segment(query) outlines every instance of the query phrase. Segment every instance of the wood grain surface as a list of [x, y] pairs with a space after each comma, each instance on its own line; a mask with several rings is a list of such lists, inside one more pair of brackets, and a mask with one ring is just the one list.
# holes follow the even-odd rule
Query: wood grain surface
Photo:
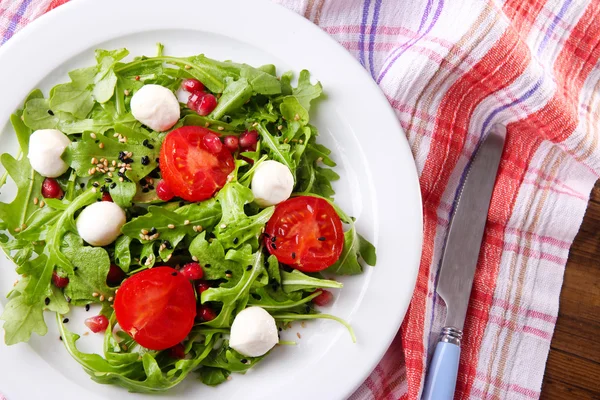
[[597, 183], [593, 190], [581, 228], [571, 248], [564, 278], [564, 282], [561, 294], [558, 320], [552, 341], [540, 398], [546, 400], [600, 399], [600, 183]]

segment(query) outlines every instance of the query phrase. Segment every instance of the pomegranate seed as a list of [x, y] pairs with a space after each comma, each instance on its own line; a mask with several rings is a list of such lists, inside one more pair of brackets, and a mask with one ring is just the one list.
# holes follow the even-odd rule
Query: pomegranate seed
[[201, 92], [206, 88], [204, 86], [199, 80], [195, 79], [184, 79], [182, 82], [182, 88], [188, 92], [192, 93], [196, 93]]
[[202, 116], [208, 115], [215, 109], [217, 105], [217, 101], [215, 96], [211, 94], [204, 94], [201, 98], [196, 109], [197, 113]]
[[247, 162], [251, 165], [255, 164], [254, 163], [254, 160], [246, 157], [244, 156], [240, 156], [239, 158]]
[[114, 264], [111, 264], [110, 267], [109, 272], [108, 272], [106, 281], [109, 286], [117, 286], [122, 282], [126, 275], [121, 268]]
[[175, 196], [164, 180], [160, 180], [162, 181], [159, 181], [156, 187], [156, 191], [158, 198], [164, 201], [169, 201]]
[[52, 283], [58, 288], [64, 288], [68, 285], [69, 281], [69, 277], [62, 277], [58, 275], [56, 271], [54, 271], [52, 275]]
[[102, 201], [111, 202], [113, 202], [113, 200], [109, 192], [103, 192], [102, 197]]
[[256, 149], [256, 145], [258, 140], [258, 133], [255, 131], [247, 131], [243, 133], [242, 133], [239, 138], [239, 144], [243, 150], [252, 148], [252, 146], [254, 146], [254, 150], [250, 150], [250, 151], [254, 151]]
[[197, 92], [199, 93], [192, 93], [188, 98], [187, 107], [193, 110], [197, 110], [199, 106], [201, 100], [205, 93], [201, 93]]
[[234, 152], [238, 150], [239, 145], [239, 141], [238, 137], [234, 136], [226, 136], [224, 139], [224, 144], [226, 148], [232, 152]]
[[222, 151], [223, 147], [223, 145], [218, 135], [217, 135], [213, 133], [209, 133], [204, 136], [203, 141], [203, 142], [205, 146], [208, 150], [209, 151], [214, 154], [218, 154]]
[[109, 322], [106, 316], [102, 315], [92, 317], [88, 318], [83, 323], [94, 333], [102, 332], [106, 330]]
[[198, 263], [194, 262], [186, 264], [178, 271], [189, 280], [197, 280], [202, 278], [203, 276], [203, 272], [202, 268]]
[[208, 282], [202, 281], [201, 281], [196, 284], [196, 289], [199, 294], [200, 294], [207, 290], [211, 288], [211, 286]]
[[325, 306], [329, 304], [333, 299], [333, 297], [332, 293], [326, 290], [321, 289], [317, 290], [322, 292], [322, 293], [316, 297], [312, 299], [312, 302], [318, 306]]
[[217, 317], [215, 313], [209, 306], [205, 305], [198, 305], [197, 310], [197, 317], [202, 321], [208, 322], [209, 321], [213, 320]]
[[64, 193], [62, 189], [56, 180], [52, 178], [46, 178], [43, 182], [41, 192], [42, 192], [42, 196], [46, 198], [50, 198], [59, 199], [63, 197]]
[[185, 357], [185, 349], [183, 345], [182, 344], [178, 344], [168, 349], [169, 353], [169, 357], [176, 359], [184, 359]]

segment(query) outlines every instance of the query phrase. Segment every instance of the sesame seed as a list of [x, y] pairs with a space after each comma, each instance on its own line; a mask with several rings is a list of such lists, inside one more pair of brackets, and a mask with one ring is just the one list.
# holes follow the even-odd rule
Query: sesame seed
[[164, 260], [165, 261], [169, 261], [172, 256], [172, 254], [168, 254]]
[[124, 178], [123, 177], [119, 177], [119, 181], [122, 182], [124, 181]]
[[225, 229], [227, 225], [225, 224], [221, 224], [220, 227], [221, 229]]
[[92, 139], [96, 139], [97, 137], [95, 133], [91, 133], [90, 136]]
[[126, 89], [124, 91], [124, 95], [127, 96], [130, 94], [130, 91]]
[[97, 191], [97, 190], [94, 186], [92, 189], [92, 192], [96, 193]]
[[21, 228], [19, 227], [17, 227], [13, 230], [18, 233], [19, 232], [21, 231]]
[[144, 237], [145, 239], [145, 235], [143, 234], [139, 234], [140, 239], [145, 240]]
[[120, 168], [119, 172], [124, 173], [125, 171], [125, 167], [121, 167], [123, 168]]
[[114, 132], [113, 137], [115, 137], [115, 138], [120, 136], [120, 134], [119, 133], [115, 133]]
[[301, 144], [304, 142], [303, 139], [300, 139], [299, 142]]
[[89, 335], [89, 331], [85, 331], [83, 334], [83, 336], [88, 336]]
[[298, 331], [296, 334], [299, 339], [301, 339], [301, 335]]
[[285, 138], [284, 141], [284, 143], [288, 143], [289, 139], [288, 141], [288, 138]]
[[90, 169], [90, 175], [91, 175], [95, 174], [96, 170], [96, 167], [94, 167]]
[[258, 126], [258, 122], [254, 122], [252, 125], [252, 127], [254, 127]]
[[105, 299], [104, 295], [100, 295], [99, 298], [100, 301], [104, 301]]
[[323, 160], [323, 158], [322, 157], [318, 157], [316, 160], [316, 162], [322, 162]]
[[96, 292], [93, 292], [92, 295], [92, 297], [97, 297], [100, 295]]
[[299, 114], [295, 114], [294, 119], [296, 121], [298, 121], [300, 118]]
[[216, 128], [220, 131], [223, 131], [224, 129], [224, 127], [220, 126], [219, 126]]
[[231, 375], [227, 377], [226, 380], [231, 381], [232, 380], [232, 376]]
[[39, 201], [37, 197], [36, 196], [33, 200], [34, 205], [37, 205]]
[[116, 160], [112, 160], [112, 164], [111, 162], [112, 166], [116, 166], [117, 162], [116, 164]]
[[104, 147], [104, 143], [101, 143], [97, 146], [101, 149], [105, 148]]
[[191, 67], [190, 65], [186, 65], [185, 64], [184, 69], [188, 70], [192, 68]]
[[18, 278], [13, 284], [13, 287], [15, 287], [19, 282]]
[[28, 227], [27, 226], [24, 222], [21, 226], [21, 229], [24, 230]]
[[150, 232], [148, 230], [144, 229], [142, 229], [141, 232], [142, 234], [146, 235]]
[[184, 225], [189, 225], [190, 224], [190, 220], [185, 220], [184, 223]]
[[211, 126], [210, 125], [209, 121], [208, 123], [207, 121], [204, 126], [207, 127]]
[[115, 299], [111, 296], [111, 297], [108, 298], [108, 301], [111, 302]]
[[174, 229], [175, 227], [175, 225], [173, 224], [169, 224], [168, 227], [170, 229]]
[[306, 325], [305, 321], [302, 321], [301, 323], [301, 327], [304, 328], [306, 327]]
[[282, 124], [281, 126], [280, 124], [277, 128], [278, 130], [282, 130], [283, 128]]
[[192, 260], [196, 262], [198, 262], [198, 258], [196, 256], [192, 256]]
[[113, 176], [112, 172], [108, 172], [108, 174], [107, 174], [109, 178], [112, 178]]
[[108, 160], [104, 159], [102, 163], [103, 163], [104, 167], [108, 167]]
[[98, 161], [94, 156], [91, 160], [91, 164], [97, 164]]
[[45, 206], [45, 202], [44, 201], [40, 201], [39, 206], [41, 208], [43, 208]]

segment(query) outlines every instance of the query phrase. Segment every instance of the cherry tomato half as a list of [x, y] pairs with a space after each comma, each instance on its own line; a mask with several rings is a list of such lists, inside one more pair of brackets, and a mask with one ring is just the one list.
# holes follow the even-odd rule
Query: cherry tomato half
[[196, 302], [193, 287], [189, 280], [173, 268], [167, 267], [157, 267], [137, 273], [125, 280], [115, 295], [114, 307], [117, 320], [121, 328], [142, 346], [152, 350], [162, 350], [172, 347], [184, 340], [192, 328], [196, 314]]
[[235, 161], [229, 150], [222, 146], [216, 151], [214, 146], [209, 146], [217, 134], [205, 128], [196, 126], [184, 126], [169, 133], [165, 138], [161, 148], [160, 161], [160, 167], [163, 178], [170, 189], [175, 195], [192, 202], [196, 202], [210, 198], [214, 193], [225, 185], [228, 175], [235, 169]]
[[339, 258], [342, 252], [344, 243], [344, 235], [342, 223], [334, 208], [324, 199], [308, 196], [300, 196], [285, 201], [276, 206], [275, 211], [267, 224], [265, 232], [265, 245], [271, 254], [275, 255], [278, 261], [304, 272], [314, 272], [323, 270], [335, 263]]

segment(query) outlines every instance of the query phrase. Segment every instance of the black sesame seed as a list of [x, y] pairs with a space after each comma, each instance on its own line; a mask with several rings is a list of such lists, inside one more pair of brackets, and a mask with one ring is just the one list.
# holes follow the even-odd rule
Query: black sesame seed
[[230, 270], [226, 270], [225, 273], [227, 275], [231, 275], [232, 273], [232, 271]]
[[66, 296], [66, 299], [67, 303], [71, 303], [71, 299], [72, 300], [70, 297]]
[[73, 271], [77, 271], [78, 269], [78, 268], [76, 265], [73, 269]]
[[275, 243], [271, 243], [271, 246], [275, 251], [277, 248]]
[[110, 189], [114, 189], [117, 185], [116, 183], [113, 183], [110, 185]]
[[62, 336], [59, 336], [59, 340], [62, 341], [63, 340]]
[[90, 304], [86, 304], [85, 309], [86, 312], [90, 310]]
[[152, 185], [148, 185], [148, 189], [150, 190], [154, 190], [156, 188]]
[[119, 177], [124, 177], [124, 173], [123, 173], [119, 171], [117, 174]]
[[149, 143], [150, 144], [148, 144], [145, 146], [149, 149], [154, 149], [154, 145], [153, 145]]
[[49, 305], [50, 301], [50, 298], [46, 297], [45, 300], [45, 304], [46, 306]]
[[143, 194], [144, 193], [148, 193], [150, 190], [150, 189], [146, 187], [142, 189]]
[[239, 240], [237, 237], [233, 239], [233, 244], [238, 244]]
[[281, 332], [282, 330], [282, 328], [280, 327], [278, 327], [278, 331]]
[[326, 238], [322, 236], [323, 237], [319, 237], [318, 240], [321, 241], [325, 241], [326, 239]]
[[81, 189], [85, 188], [85, 184], [84, 183], [80, 183], [80, 187]]
[[110, 178], [104, 178], [105, 182], [110, 183], [112, 182], [112, 179]]
[[63, 321], [63, 323], [68, 323], [69, 322], [69, 318], [64, 318]]
[[123, 161], [124, 158], [126, 158], [127, 154], [125, 151], [120, 151], [118, 157], [119, 160]]
[[101, 140], [95, 140], [95, 142], [97, 145], [100, 141]]
[[312, 308], [308, 305], [306, 305], [305, 308], [306, 313], [310, 313], [311, 309]]
[[272, 236], [271, 239], [272, 242], [275, 242], [276, 241], [276, 237], [274, 236]]
[[155, 160], [157, 163], [160, 163], [160, 158], [157, 157]]
[[148, 139], [145, 139], [142, 144], [144, 145], [142, 146], [147, 146], [149, 143]]
[[103, 193], [107, 191], [107, 188], [105, 186], [101, 186], [103, 187], [100, 187], [100, 192]]
[[248, 362], [248, 360], [246, 359], [242, 359], [240, 360], [243, 364], [247, 364]]
[[97, 182], [95, 182], [91, 185], [97, 188], [98, 186], [99, 188], [99, 183]]
[[157, 171], [156, 169], [152, 171], [148, 176], [152, 178], [159, 179], [160, 177], [158, 170]]
[[178, 273], [176, 272], [171, 273], [172, 276], [177, 276]]
[[157, 231], [155, 227], [152, 227], [150, 231], [149, 230], [150, 235], [153, 235], [157, 233]]
[[[128, 158], [122, 161], [126, 164], [130, 164], [134, 162], [135, 161], [131, 158]], [[145, 163], [144, 165], [146, 165]]]
[[184, 201], [180, 201], [179, 203], [179, 207], [183, 207], [185, 204], [185, 202]]
[[172, 248], [172, 246], [170, 242], [165, 240], [164, 242], [163, 240], [163, 243], [166, 249], [167, 249], [171, 250]]
[[55, 115], [53, 111], [51, 110], [49, 110], [47, 111], [49, 115], [54, 116]]
[[210, 268], [211, 266], [211, 264], [206, 264], [205, 263], [204, 268]]
[[140, 185], [142, 186], [146, 186], [147, 184], [147, 180], [144, 178], [143, 178], [139, 180]]
[[293, 252], [291, 254], [292, 259], [295, 259], [296, 258], [296, 254], [297, 253]]
[[252, 269], [252, 265], [248, 265], [246, 268], [246, 271], [250, 271]]

